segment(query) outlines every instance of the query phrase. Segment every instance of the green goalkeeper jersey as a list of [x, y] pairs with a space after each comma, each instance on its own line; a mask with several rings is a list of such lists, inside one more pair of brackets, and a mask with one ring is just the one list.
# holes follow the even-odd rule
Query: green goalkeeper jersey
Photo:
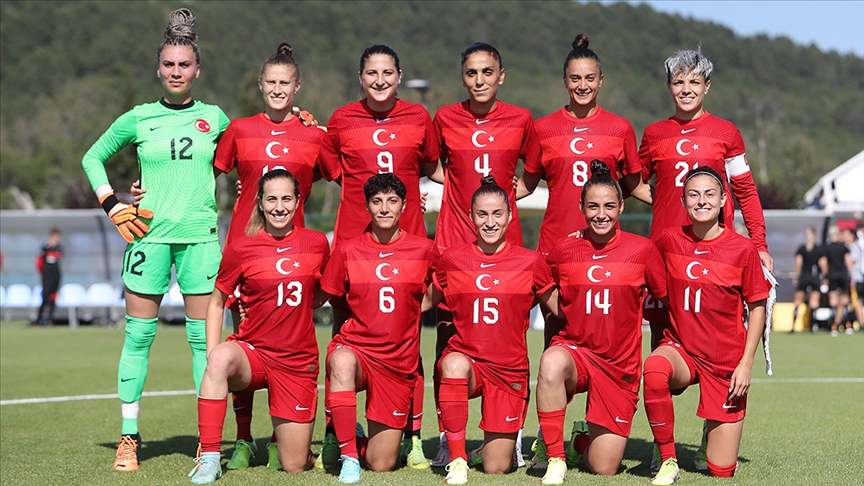
[[139, 206], [153, 211], [155, 217], [149, 222], [150, 230], [141, 240], [152, 243], [198, 243], [218, 240], [213, 160], [217, 142], [230, 121], [219, 107], [194, 101], [186, 105], [170, 105], [161, 101], [137, 106], [117, 119], [84, 156], [82, 164], [93, 189], [109, 183], [104, 164], [125, 146], [135, 144], [139, 164], [141, 187], [147, 191]]

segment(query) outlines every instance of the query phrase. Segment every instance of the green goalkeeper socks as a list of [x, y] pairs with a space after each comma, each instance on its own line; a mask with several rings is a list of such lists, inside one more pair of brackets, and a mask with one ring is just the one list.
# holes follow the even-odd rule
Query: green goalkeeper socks
[[[157, 325], [157, 318], [147, 319], [131, 317], [126, 315], [125, 338], [118, 369], [118, 396], [125, 403], [135, 403], [139, 401], [146, 381], [150, 347], [154, 339]], [[137, 412], [134, 417], [126, 417], [124, 412], [123, 433], [137, 433]]]
[[192, 319], [186, 316], [186, 333], [189, 344], [192, 351], [192, 363], [193, 377], [196, 391], [200, 396], [200, 386], [207, 363], [206, 352], [206, 343], [205, 320]]

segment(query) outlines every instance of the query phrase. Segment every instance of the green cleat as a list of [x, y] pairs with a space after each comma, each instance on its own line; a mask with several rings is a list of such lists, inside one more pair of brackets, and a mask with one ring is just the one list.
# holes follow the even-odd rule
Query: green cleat
[[567, 475], [567, 465], [564, 460], [557, 458], [550, 458], [548, 461], [548, 465], [545, 474], [541, 480], [541, 484], [556, 485], [561, 485], [566, 477]]
[[343, 462], [338, 480], [342, 483], [358, 483], [360, 480], [360, 467], [359, 460], [348, 456], [342, 455], [340, 459]]
[[319, 469], [330, 468], [335, 467], [338, 463], [340, 455], [340, 449], [336, 438], [335, 433], [326, 433], [322, 443], [322, 450], [316, 458], [315, 467]]
[[230, 460], [226, 465], [226, 468], [230, 470], [244, 469], [249, 467], [251, 460], [257, 452], [257, 446], [253, 438], [251, 443], [239, 438], [235, 444], [235, 449]]
[[650, 480], [650, 484], [656, 486], [669, 486], [675, 483], [676, 480], [680, 478], [680, 473], [676, 458], [670, 458], [663, 462], [656, 476]]
[[466, 484], [468, 481], [468, 470], [469, 472], [467, 461], [461, 458], [456, 458], [449, 463], [445, 468], [448, 473], [445, 478], [444, 482], [448, 484]]
[[268, 456], [268, 460], [267, 467], [271, 469], [278, 470], [282, 470], [282, 465], [278, 455], [278, 447], [276, 442], [268, 442], [267, 446]]
[[414, 469], [429, 469], [430, 465], [424, 454], [420, 437], [412, 436], [403, 440], [403, 446], [402, 450], [405, 454], [407, 467]]
[[469, 467], [477, 467], [481, 466], [483, 462], [482, 453], [483, 447], [482, 446], [468, 451], [467, 454], [468, 458], [467, 463]]
[[587, 423], [583, 420], [574, 422], [571, 434], [570, 444], [566, 452], [566, 463], [568, 467], [577, 467], [582, 458], [582, 453], [576, 451], [575, 446], [576, 439], [580, 435], [586, 435], [589, 433]]
[[207, 484], [212, 483], [221, 476], [222, 472], [220, 461], [220, 455], [217, 451], [210, 453], [202, 453], [200, 457], [195, 458], [196, 465], [188, 475], [190, 477], [193, 484]]
[[540, 469], [547, 468], [548, 464], [548, 457], [545, 442], [543, 439], [537, 439], [532, 443], [531, 449], [535, 454], [531, 461], [531, 469]]

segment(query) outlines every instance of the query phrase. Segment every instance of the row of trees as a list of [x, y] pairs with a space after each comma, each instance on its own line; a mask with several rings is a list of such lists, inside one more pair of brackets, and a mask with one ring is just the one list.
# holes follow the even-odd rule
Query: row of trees
[[[296, 101], [325, 123], [335, 108], [358, 98], [357, 70], [360, 50], [373, 43], [388, 43], [400, 53], [405, 79], [430, 79], [429, 110], [466, 98], [459, 76], [459, 53], [474, 41], [487, 41], [500, 49], [508, 73], [501, 99], [530, 109], [536, 118], [550, 113], [568, 102], [560, 77], [564, 59], [576, 34], [586, 32], [603, 63], [604, 83], [599, 102], [607, 109], [630, 119], [639, 137], [647, 124], [672, 114], [661, 63], [677, 49], [701, 47], [716, 64], [708, 110], [737, 124], [744, 135], [750, 161], [766, 207], [794, 207], [817, 178], [860, 150], [864, 125], [864, 59], [823, 52], [814, 46], [801, 46], [786, 38], [740, 37], [725, 27], [656, 12], [646, 5], [553, 2], [184, 2], [196, 15], [202, 53], [202, 75], [195, 87], [196, 98], [220, 105], [231, 118], [252, 115], [264, 106], [255, 85], [260, 66], [281, 41], [292, 43], [301, 69], [302, 89]], [[155, 53], [170, 11], [179, 5], [161, 2], [32, 2], [3, 0], [0, 11], [0, 208], [18, 207], [29, 193], [38, 207], [88, 207], [96, 204], [80, 165], [81, 156], [116, 117], [134, 105], [159, 98]], [[134, 150], [129, 148], [109, 163], [109, 174], [117, 187], [124, 187], [138, 176]], [[333, 211], [319, 190], [308, 212]], [[418, 94], [402, 89], [401, 97], [418, 102]], [[231, 204], [230, 191], [223, 191], [222, 205]]]

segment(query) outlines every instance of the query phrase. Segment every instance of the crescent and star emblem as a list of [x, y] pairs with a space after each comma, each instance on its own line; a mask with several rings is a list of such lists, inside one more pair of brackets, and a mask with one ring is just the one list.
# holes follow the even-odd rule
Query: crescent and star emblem
[[[581, 141], [585, 141], [584, 137], [577, 137], [571, 140], [569, 148], [575, 154], [579, 155], [584, 154], [585, 150], [581, 150], [577, 147], [577, 143]], [[590, 141], [585, 144], [586, 149], [592, 149], [594, 145]]]
[[596, 283], [600, 283], [602, 280], [602, 278], [596, 278], [594, 275], [595, 270], [601, 270], [604, 272], [603, 277], [611, 277], [611, 272], [605, 270], [602, 266], [598, 265], [592, 265], [587, 272], [587, 276], [590, 281]]
[[[292, 273], [293, 269], [286, 270], [282, 267], [285, 262], [290, 262], [292, 258], [285, 258], [280, 258], [276, 263], [275, 267], [278, 272], [283, 275], [288, 275]], [[300, 266], [300, 261], [295, 261], [292, 265], [294, 269], [299, 268]]]
[[705, 269], [701, 263], [697, 261], [692, 261], [694, 262], [689, 263], [686, 269], [686, 273], [689, 278], [695, 280], [699, 278], [699, 275], [694, 275], [693, 272], [694, 267], [698, 266], [702, 267], [701, 275], [708, 275], [708, 269]]
[[282, 154], [286, 154], [290, 151], [288, 147], [284, 147], [280, 150], [281, 154], [273, 154], [273, 148], [277, 146], [282, 146], [282, 143], [277, 141], [273, 141], [268, 143], [266, 147], [265, 151], [268, 157], [272, 159], [278, 159]]
[[677, 153], [683, 156], [688, 156], [694, 151], [698, 150], [699, 148], [698, 144], [692, 144], [692, 151], [684, 152], [683, 144], [688, 142], [692, 143], [693, 142], [689, 139], [684, 138], [679, 141], [676, 145], [676, 149]]
[[[497, 279], [493, 279], [493, 277], [489, 274], [484, 273], [479, 275], [475, 280], [476, 287], [480, 290], [487, 291], [491, 289], [495, 285], [499, 285], [500, 281]], [[484, 287], [483, 280], [487, 277], [492, 280], [492, 284]]]
[[382, 270], [386, 267], [391, 267], [393, 266], [389, 263], [384, 262], [379, 264], [376, 268], [375, 273], [377, 278], [382, 281], [386, 281], [390, 280], [393, 276], [398, 275], [399, 271], [398, 268], [393, 268], [391, 272], [390, 276], [385, 277]]
[[377, 145], [382, 147], [388, 145], [390, 140], [393, 140], [397, 137], [395, 133], [391, 133], [386, 137], [390, 139], [383, 142], [378, 137], [383, 133], [389, 133], [387, 129], [378, 129], [373, 132], [372, 137], [373, 142]]
[[478, 148], [482, 148], [486, 147], [488, 143], [494, 142], [494, 136], [488, 136], [488, 142], [481, 144], [478, 139], [481, 134], [489, 135], [485, 130], [478, 130], [473, 133], [471, 139], [474, 146]]

